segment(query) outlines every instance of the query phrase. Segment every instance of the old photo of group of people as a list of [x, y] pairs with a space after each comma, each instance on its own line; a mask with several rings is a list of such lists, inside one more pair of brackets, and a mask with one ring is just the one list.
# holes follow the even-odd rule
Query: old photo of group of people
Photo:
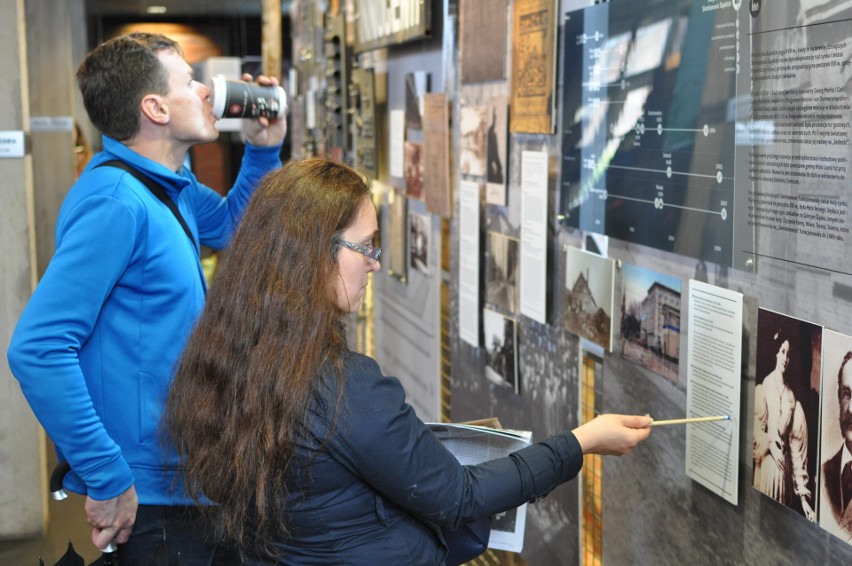
[[759, 309], [758, 322], [753, 448], [754, 473], [753, 486], [766, 495], [817, 523], [827, 531], [848, 542], [852, 540], [852, 401], [852, 338], [821, 326], [765, 309]]

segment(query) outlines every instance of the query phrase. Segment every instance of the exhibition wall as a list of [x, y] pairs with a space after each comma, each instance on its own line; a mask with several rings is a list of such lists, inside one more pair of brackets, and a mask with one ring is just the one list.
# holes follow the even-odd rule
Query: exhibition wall
[[[648, 414], [658, 420], [724, 415], [727, 420], [655, 427], [648, 441], [624, 458], [604, 457], [592, 488], [584, 477], [527, 506], [522, 560], [534, 565], [590, 563], [581, 532], [597, 522], [601, 536], [596, 558], [606, 564], [838, 564], [852, 562], [852, 527], [833, 495], [841, 474], [833, 461], [843, 443], [844, 354], [852, 349], [849, 188], [852, 0], [803, 0], [774, 4], [757, 0], [613, 0], [606, 3], [503, 0], [434, 3], [400, 2], [387, 14], [378, 2], [351, 0], [325, 14], [319, 1], [291, 2], [294, 63], [292, 103], [293, 155], [328, 154], [344, 159], [371, 175], [382, 228], [383, 270], [374, 277], [374, 354], [386, 372], [400, 377], [421, 419], [464, 421], [496, 416], [505, 427], [532, 431], [534, 440], [570, 429], [595, 412]], [[443, 344], [441, 326], [443, 290], [448, 292], [449, 344]], [[440, 382], [444, 370], [451, 375], [451, 402], [441, 405]]]

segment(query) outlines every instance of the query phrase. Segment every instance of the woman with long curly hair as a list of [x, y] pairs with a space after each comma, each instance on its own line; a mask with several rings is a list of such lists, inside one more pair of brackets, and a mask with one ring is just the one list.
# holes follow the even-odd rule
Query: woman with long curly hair
[[269, 560], [284, 564], [376, 564], [442, 565], [448, 551], [439, 530], [501, 512], [542, 496], [579, 473], [584, 453], [625, 454], [648, 436], [650, 417], [605, 415], [570, 432], [554, 436], [506, 457], [475, 466], [462, 466], [413, 412], [397, 379], [384, 376], [375, 361], [347, 348], [346, 316], [358, 310], [371, 272], [379, 271], [381, 250], [373, 246], [378, 224], [367, 181], [348, 166], [321, 158], [292, 162], [263, 179], [213, 279], [206, 307], [180, 362], [167, 405], [166, 426], [184, 460], [185, 484], [224, 535], [249, 552], [248, 563]]

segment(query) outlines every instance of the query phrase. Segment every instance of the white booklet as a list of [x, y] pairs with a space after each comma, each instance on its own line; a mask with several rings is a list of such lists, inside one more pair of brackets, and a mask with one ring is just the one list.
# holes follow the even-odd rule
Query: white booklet
[[[532, 431], [519, 431], [500, 428], [496, 418], [474, 423], [425, 423], [459, 461], [463, 465], [477, 464], [505, 456], [529, 445], [532, 439]], [[493, 516], [489, 548], [520, 553], [523, 547], [526, 512], [526, 503], [517, 508]], [[485, 426], [479, 423], [488, 423], [494, 426]]]

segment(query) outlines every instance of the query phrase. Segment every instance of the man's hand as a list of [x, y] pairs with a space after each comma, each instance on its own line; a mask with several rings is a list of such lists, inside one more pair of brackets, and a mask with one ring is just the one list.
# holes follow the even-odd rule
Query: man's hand
[[[286, 115], [282, 115], [282, 117], [275, 119], [269, 119], [265, 117], [261, 117], [254, 119], [246, 119], [242, 120], [243, 132], [247, 142], [256, 146], [269, 146], [280, 145], [286, 136], [287, 130]], [[259, 75], [255, 81], [258, 84], [266, 86], [278, 86], [278, 81], [276, 78], [263, 75]], [[244, 74], [241, 79], [250, 83], [252, 79], [250, 74]], [[286, 103], [284, 109], [286, 114]]]
[[118, 544], [125, 543], [129, 539], [135, 520], [138, 502], [134, 486], [132, 486], [117, 497], [109, 500], [99, 501], [86, 497], [85, 510], [88, 522], [92, 529], [92, 543], [101, 550], [114, 541]]

